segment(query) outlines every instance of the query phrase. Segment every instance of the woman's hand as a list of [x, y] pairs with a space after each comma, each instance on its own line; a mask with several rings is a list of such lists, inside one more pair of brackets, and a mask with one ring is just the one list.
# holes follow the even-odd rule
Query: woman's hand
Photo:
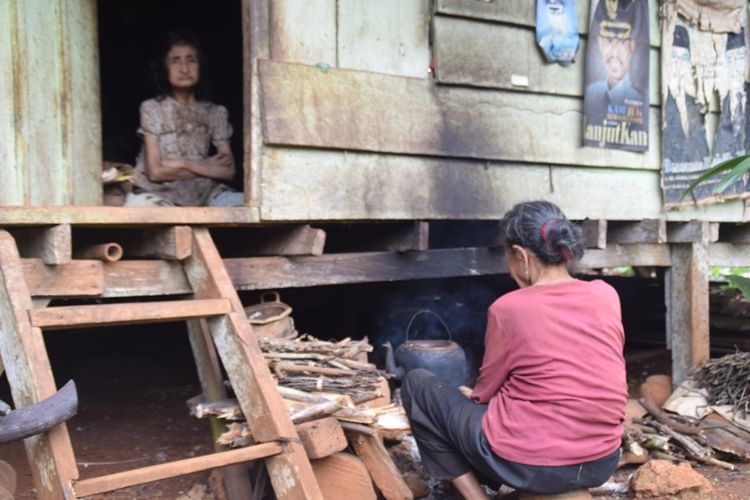
[[235, 171], [235, 166], [233, 156], [229, 148], [228, 144], [220, 144], [217, 148], [217, 154], [202, 161], [186, 161], [188, 168], [195, 174], [205, 177], [221, 180], [230, 181], [234, 179]]
[[470, 399], [473, 392], [473, 389], [470, 388], [464, 385], [458, 386], [458, 390], [465, 396]]

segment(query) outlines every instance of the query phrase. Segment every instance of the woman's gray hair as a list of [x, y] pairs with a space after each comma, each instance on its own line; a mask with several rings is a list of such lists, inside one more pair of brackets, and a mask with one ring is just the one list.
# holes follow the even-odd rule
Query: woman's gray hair
[[515, 244], [533, 251], [543, 264], [554, 264], [565, 263], [580, 259], [585, 251], [580, 227], [568, 220], [559, 207], [552, 203], [544, 201], [533, 201], [516, 204], [504, 217], [503, 222], [504, 238], [506, 249]]

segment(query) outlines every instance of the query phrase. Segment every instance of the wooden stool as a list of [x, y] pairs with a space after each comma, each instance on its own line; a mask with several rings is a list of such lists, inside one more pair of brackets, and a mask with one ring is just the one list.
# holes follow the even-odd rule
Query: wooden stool
[[519, 500], [591, 500], [593, 495], [586, 489], [579, 489], [572, 491], [558, 494], [548, 495], [525, 492], [520, 492]]

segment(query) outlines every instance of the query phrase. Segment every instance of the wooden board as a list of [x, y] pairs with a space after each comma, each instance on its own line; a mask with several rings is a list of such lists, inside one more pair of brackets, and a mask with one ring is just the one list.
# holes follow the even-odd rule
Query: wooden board
[[[437, 16], [434, 21], [434, 45], [437, 81], [441, 83], [516, 90], [527, 92], [582, 97], [584, 92], [584, 65], [587, 42], [582, 38], [576, 64], [565, 66], [547, 63], [537, 45], [533, 27], [520, 27], [481, 22], [468, 19], [443, 16]], [[651, 49], [650, 54], [650, 66], [649, 101], [652, 106], [660, 106], [660, 62], [658, 49]], [[518, 85], [513, 82], [527, 80], [528, 85]]]
[[72, 239], [71, 228], [69, 224], [61, 224], [53, 226], [43, 227], [20, 228], [11, 232], [16, 241], [19, 252], [24, 258], [39, 258], [46, 264], [52, 265], [69, 263], [72, 258]]
[[338, 420], [334, 417], [326, 417], [295, 425], [296, 429], [307, 455], [311, 459], [317, 459], [326, 457], [343, 450], [348, 446], [347, 441], [342, 428]]
[[639, 221], [609, 221], [607, 231], [607, 242], [615, 244], [654, 243], [665, 243], [667, 240], [667, 227], [665, 219], [646, 219]]
[[227, 225], [248, 224], [258, 222], [257, 211], [250, 207], [112, 207], [97, 206], [77, 207], [72, 206], [50, 207], [8, 207], [0, 207], [0, 226], [71, 224], [87, 226], [94, 225], [103, 225], [133, 227], [164, 224], [172, 225], [176, 224]]
[[111, 326], [128, 324], [153, 323], [184, 320], [223, 315], [231, 310], [229, 302], [224, 298], [216, 299], [189, 300], [112, 304], [50, 307], [30, 310], [29, 317], [33, 326], [50, 330], [91, 327], [105, 325]]
[[714, 243], [709, 246], [709, 262], [711, 266], [732, 267], [750, 267], [750, 244], [735, 244], [719, 242], [720, 243]]
[[659, 112], [651, 109], [649, 151], [645, 154], [624, 151], [582, 147], [582, 101], [576, 98], [451, 87], [436, 87], [432, 81], [348, 70], [324, 70], [311, 66], [260, 60], [259, 67], [262, 90], [262, 115], [265, 143], [272, 144], [466, 158], [660, 170], [660, 153]]
[[591, 268], [596, 269], [608, 267], [635, 266], [646, 266], [665, 267], [670, 266], [672, 261], [670, 255], [668, 246], [661, 244], [632, 244], [622, 245], [608, 244], [606, 249], [586, 249], [584, 256], [575, 266], [580, 269]]
[[[536, 23], [536, 2], [525, 0], [482, 1], [478, 0], [436, 0], [435, 5], [436, 12], [463, 17], [534, 27]], [[657, 16], [659, 2], [651, 1], [649, 5], [649, 16], [650, 42], [652, 46], [659, 46], [661, 38], [660, 27]], [[576, 9], [579, 33], [587, 33], [589, 25], [589, 10], [590, 0], [576, 0]]]
[[325, 247], [327, 236], [324, 230], [306, 225], [287, 225], [270, 227], [248, 228], [238, 232], [236, 229], [223, 230], [219, 228], [212, 231], [212, 236], [225, 257], [266, 255], [321, 255]]
[[430, 5], [429, 0], [337, 0], [337, 41], [338, 67], [421, 78], [428, 78], [431, 53], [429, 45]]
[[0, 115], [0, 135], [3, 145], [0, 149], [0, 165], [3, 165], [3, 182], [0, 182], [0, 205], [24, 205], [24, 177], [22, 168], [16, 158], [16, 149], [20, 146], [16, 142], [16, 100], [17, 90], [12, 83], [16, 81], [16, 62], [14, 58], [14, 40], [16, 32], [16, 3], [4, 1], [0, 3], [0, 74], [4, 75], [0, 83], [0, 109], [4, 110]]
[[176, 262], [153, 260], [138, 261], [134, 260], [121, 261], [103, 264], [104, 280], [104, 289], [101, 297], [109, 298], [135, 296], [153, 296], [192, 293], [192, 288], [181, 265]]
[[397, 281], [417, 279], [497, 274], [505, 271], [503, 251], [492, 251], [485, 249], [454, 249], [404, 253], [384, 252], [324, 255], [320, 257], [262, 257], [250, 259], [228, 259], [224, 262], [237, 290], [269, 289], [313, 286], [342, 283], [357, 283], [377, 281]]
[[413, 494], [404, 481], [399, 471], [379, 437], [371, 436], [353, 432], [349, 432], [348, 437], [357, 454], [364, 463], [378, 489], [387, 500], [413, 499]]
[[346, 453], [338, 453], [329, 457], [312, 461], [312, 466], [318, 483], [325, 498], [330, 499], [365, 500], [375, 500], [377, 497], [368, 472], [360, 459], [353, 455]]
[[[498, 219], [516, 203], [536, 199], [546, 199], [560, 205], [570, 219], [594, 218], [617, 219], [626, 214], [634, 219], [663, 217], [658, 172], [593, 168], [567, 168], [540, 164], [497, 163], [463, 160], [445, 160], [417, 157], [284, 148], [269, 148], [265, 151], [262, 184], [262, 218], [268, 221], [297, 220], [448, 219]], [[741, 217], [741, 210], [736, 210], [734, 216]]]
[[39, 259], [22, 259], [24, 276], [29, 290], [32, 296], [55, 297], [68, 297], [97, 296], [102, 294], [105, 288], [102, 262], [91, 260], [75, 260], [65, 264], [53, 266], [49, 266]]
[[172, 226], [174, 227], [145, 229], [135, 233], [127, 234], [123, 240], [118, 242], [122, 245], [126, 255], [144, 258], [152, 258], [172, 260], [182, 260], [190, 255], [192, 248], [192, 232], [190, 226]]
[[336, 0], [275, 0], [270, 3], [271, 26], [270, 31], [270, 54], [272, 59], [277, 60], [310, 64], [316, 64], [320, 63], [337, 66], [337, 31]]

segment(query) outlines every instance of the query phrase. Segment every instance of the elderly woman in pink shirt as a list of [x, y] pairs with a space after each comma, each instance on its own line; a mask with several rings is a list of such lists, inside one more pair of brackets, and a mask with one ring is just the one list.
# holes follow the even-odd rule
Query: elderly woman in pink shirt
[[540, 201], [517, 204], [504, 218], [505, 246], [509, 272], [520, 288], [499, 298], [489, 309], [483, 361], [474, 390], [469, 397], [425, 370], [413, 370], [406, 376], [401, 393], [426, 472], [437, 479], [449, 480], [465, 498], [487, 498], [479, 480], [494, 487], [504, 484], [528, 492], [551, 494], [598, 486], [607, 480], [616, 467], [619, 456], [627, 388], [623, 354], [624, 338], [619, 298], [615, 290], [602, 280], [582, 281], [569, 275], [568, 264], [584, 255], [580, 229], [566, 218], [559, 208], [551, 203]]

